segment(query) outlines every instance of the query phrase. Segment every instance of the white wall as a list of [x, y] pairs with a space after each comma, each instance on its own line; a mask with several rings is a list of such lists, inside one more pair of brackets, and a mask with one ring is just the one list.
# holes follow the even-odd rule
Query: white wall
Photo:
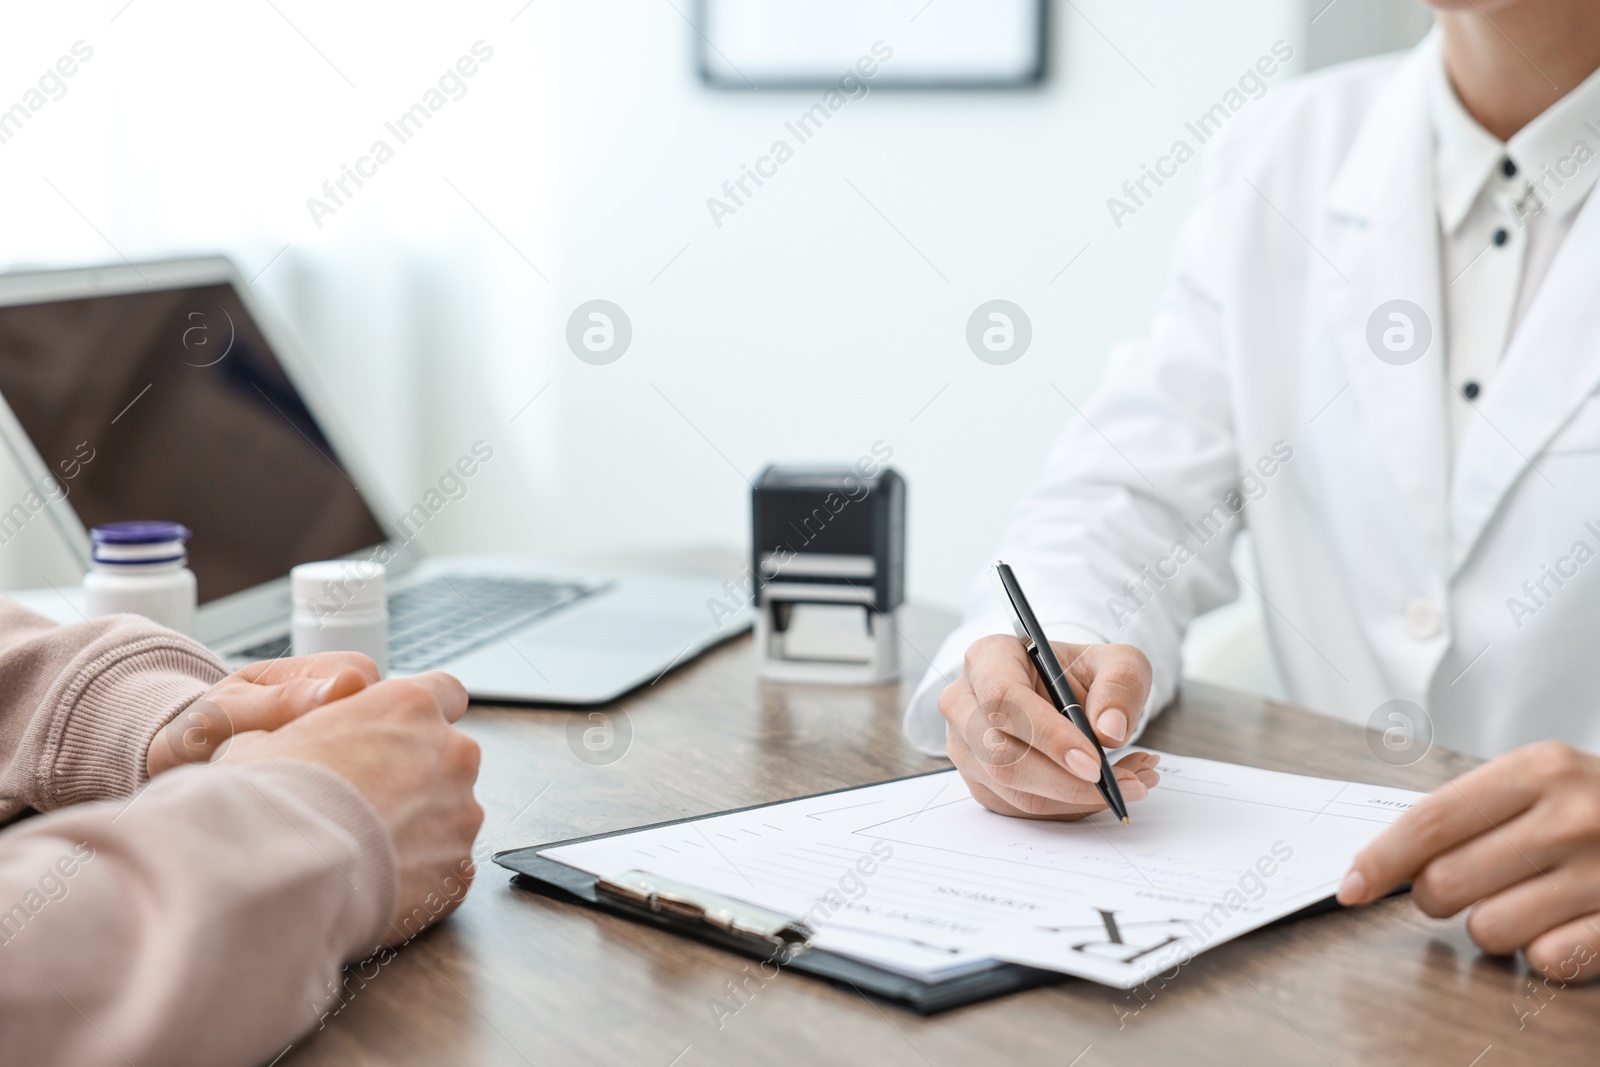
[[[563, 161], [549, 192], [560, 218], [547, 309], [557, 315], [597, 295], [627, 308], [637, 329], [633, 350], [612, 367], [587, 367], [553, 344], [542, 355], [563, 458], [553, 503], [565, 511], [558, 535], [565, 541], [631, 544], [659, 539], [736, 541], [745, 529], [748, 479], [767, 461], [852, 460], [882, 438], [910, 483], [910, 595], [953, 605], [991, 550], [1013, 501], [1037, 475], [1039, 453], [1072, 415], [1063, 394], [1080, 404], [1098, 380], [1107, 346], [1146, 321], [1160, 288], [1169, 240], [1192, 199], [1199, 167], [1191, 165], [1118, 230], [1104, 203], [1278, 39], [1294, 42], [1302, 19], [1297, 3], [1257, 0], [1222, 5], [1089, 3], [1056, 9], [1052, 78], [1040, 91], [984, 93], [876, 93], [848, 105], [735, 215], [715, 226], [704, 203], [821, 94], [709, 92], [688, 71], [688, 32], [669, 4], [631, 5], [626, 23], [605, 3], [539, 11], [540, 57], [564, 92], [552, 115], [551, 158]], [[963, 339], [967, 317], [980, 302], [999, 297], [1019, 303], [1033, 319], [1034, 346], [1021, 361], [1001, 368], [979, 362]]]
[[[1052, 5], [1052, 74], [1040, 90], [980, 93], [873, 93], [843, 109], [735, 215], [716, 226], [705, 205], [821, 94], [709, 91], [693, 77], [684, 1], [602, 0], [383, 6], [381, 16], [293, 1], [246, 12], [175, 0], [166, 4], [5, 14], [6, 70], [41, 68], [76, 37], [89, 36], [100, 50], [68, 95], [0, 153], [0, 192], [21, 222], [0, 250], [4, 260], [73, 263], [221, 248], [234, 254], [311, 351], [317, 370], [396, 503], [408, 503], [478, 436], [494, 441], [500, 457], [428, 532], [436, 548], [521, 547], [556, 551], [744, 543], [750, 478], [768, 461], [852, 460], [883, 439], [910, 483], [910, 595], [954, 606], [1059, 427], [1095, 386], [1111, 343], [1144, 327], [1161, 287], [1169, 242], [1194, 197], [1199, 165], [1191, 163], [1118, 229], [1105, 204], [1280, 39], [1305, 56], [1351, 54], [1414, 37], [1416, 19], [1309, 25], [1326, 0], [1231, 0], [1226, 4], [1084, 0]], [[303, 203], [475, 40], [491, 41], [496, 59], [348, 207], [314, 227]], [[633, 348], [610, 367], [581, 363], [563, 345], [566, 318], [579, 303], [599, 296], [623, 306], [634, 324]], [[965, 346], [964, 323], [982, 300], [1012, 299], [1032, 317], [1033, 349], [1010, 367], [981, 364]], [[32, 586], [60, 568], [14, 545], [0, 553], [0, 580]]]
[[[770, 460], [851, 460], [882, 438], [910, 483], [910, 590], [913, 598], [955, 605], [991, 551], [1012, 504], [1037, 475], [1039, 454], [1072, 414], [1093, 389], [1113, 341], [1143, 328], [1158, 297], [1172, 234], [1193, 201], [1200, 167], [1191, 163], [1136, 215], [1115, 227], [1105, 204], [1280, 39], [1305, 56], [1314, 12], [1294, 0], [1236, 0], [1227, 4], [1088, 2], [1053, 6], [1052, 76], [1037, 92], [879, 93], [849, 104], [720, 229], [705, 204], [820, 94], [708, 92], [688, 71], [689, 31], [669, 4], [590, 4], [530, 9], [540, 41], [538, 61], [561, 92], [551, 113], [551, 210], [561, 221], [548, 251], [552, 285], [539, 291], [553, 339], [567, 310], [597, 295], [624, 306], [637, 329], [633, 350], [612, 367], [585, 367], [552, 342], [539, 355], [560, 457], [547, 505], [559, 510], [559, 544], [739, 540], [747, 518], [745, 479]], [[1021, 304], [1034, 322], [1033, 350], [1010, 367], [981, 364], [964, 344], [965, 321], [978, 303], [998, 296]]]

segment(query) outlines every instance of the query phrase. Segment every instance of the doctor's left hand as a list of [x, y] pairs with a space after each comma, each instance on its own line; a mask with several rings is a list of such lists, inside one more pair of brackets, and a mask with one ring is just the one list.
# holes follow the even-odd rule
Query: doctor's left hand
[[301, 657], [287, 657], [250, 664], [219, 682], [156, 733], [147, 751], [147, 772], [151, 777], [184, 764], [208, 762], [237, 733], [274, 730], [314, 709], [355, 694], [379, 680], [374, 661], [360, 653], [334, 652]]
[[1342, 905], [1373, 902], [1410, 880], [1413, 898], [1424, 913], [1439, 919], [1471, 907], [1466, 928], [1475, 942], [1487, 952], [1504, 955], [1522, 949], [1532, 969], [1565, 982], [1586, 982], [1600, 976], [1600, 758], [1558, 742], [1540, 742], [1512, 751], [1446, 784], [1417, 804], [1357, 855], [1337, 897]]

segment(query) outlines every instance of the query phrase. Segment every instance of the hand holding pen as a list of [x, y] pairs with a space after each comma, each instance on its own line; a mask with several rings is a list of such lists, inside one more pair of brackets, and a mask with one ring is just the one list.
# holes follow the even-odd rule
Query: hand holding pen
[[[1145, 656], [1133, 646], [1102, 644], [1079, 645], [1041, 641], [1029, 653], [1030, 640], [997, 634], [975, 642], [967, 652], [962, 674], [942, 692], [938, 706], [949, 724], [947, 751], [978, 801], [998, 813], [1034, 818], [1077, 819], [1112, 806], [1106, 794], [1118, 795], [1125, 804], [1142, 800], [1159, 780], [1154, 753], [1132, 753], [1110, 765], [1101, 750], [1123, 745], [1136, 727], [1150, 690], [1151, 668]], [[1052, 701], [1051, 673], [1061, 680], [1070, 699], [1066, 715]], [[1007, 597], [1027, 606], [1013, 575]], [[1018, 611], [1018, 623], [1025, 634], [1028, 626]], [[1025, 613], [1041, 638], [1029, 607]]]

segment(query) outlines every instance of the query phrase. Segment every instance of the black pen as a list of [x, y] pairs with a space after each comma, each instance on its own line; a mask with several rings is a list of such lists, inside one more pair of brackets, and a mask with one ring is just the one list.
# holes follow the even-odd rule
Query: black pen
[[1097, 786], [1110, 809], [1125, 824], [1129, 823], [1127, 808], [1116, 781], [1111, 764], [1082, 707], [1076, 699], [1064, 671], [1009, 565], [997, 561], [995, 569], [1020, 627], [1019, 636], [1026, 641], [1028, 657], [1043, 680], [1056, 709], [1090, 740], [1098, 754], [1101, 771]]

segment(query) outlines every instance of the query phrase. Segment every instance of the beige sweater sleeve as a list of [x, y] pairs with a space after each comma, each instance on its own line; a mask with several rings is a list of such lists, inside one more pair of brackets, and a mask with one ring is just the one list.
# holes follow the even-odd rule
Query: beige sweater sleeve
[[198, 643], [136, 616], [113, 616], [63, 627], [0, 597], [0, 821], [29, 808], [44, 811], [93, 800], [128, 796], [145, 781], [145, 754], [156, 731], [228, 673], [214, 655]]
[[129, 616], [61, 628], [0, 600], [0, 818], [30, 807], [52, 812], [22, 821], [0, 833], [0, 1064], [250, 1064], [270, 1061], [317, 1023], [334, 1000], [342, 964], [370, 955], [384, 935], [397, 895], [397, 860], [377, 814], [348, 782], [317, 765], [289, 760], [182, 768], [144, 785], [144, 755], [155, 732], [224, 675], [221, 665], [199, 644]]

